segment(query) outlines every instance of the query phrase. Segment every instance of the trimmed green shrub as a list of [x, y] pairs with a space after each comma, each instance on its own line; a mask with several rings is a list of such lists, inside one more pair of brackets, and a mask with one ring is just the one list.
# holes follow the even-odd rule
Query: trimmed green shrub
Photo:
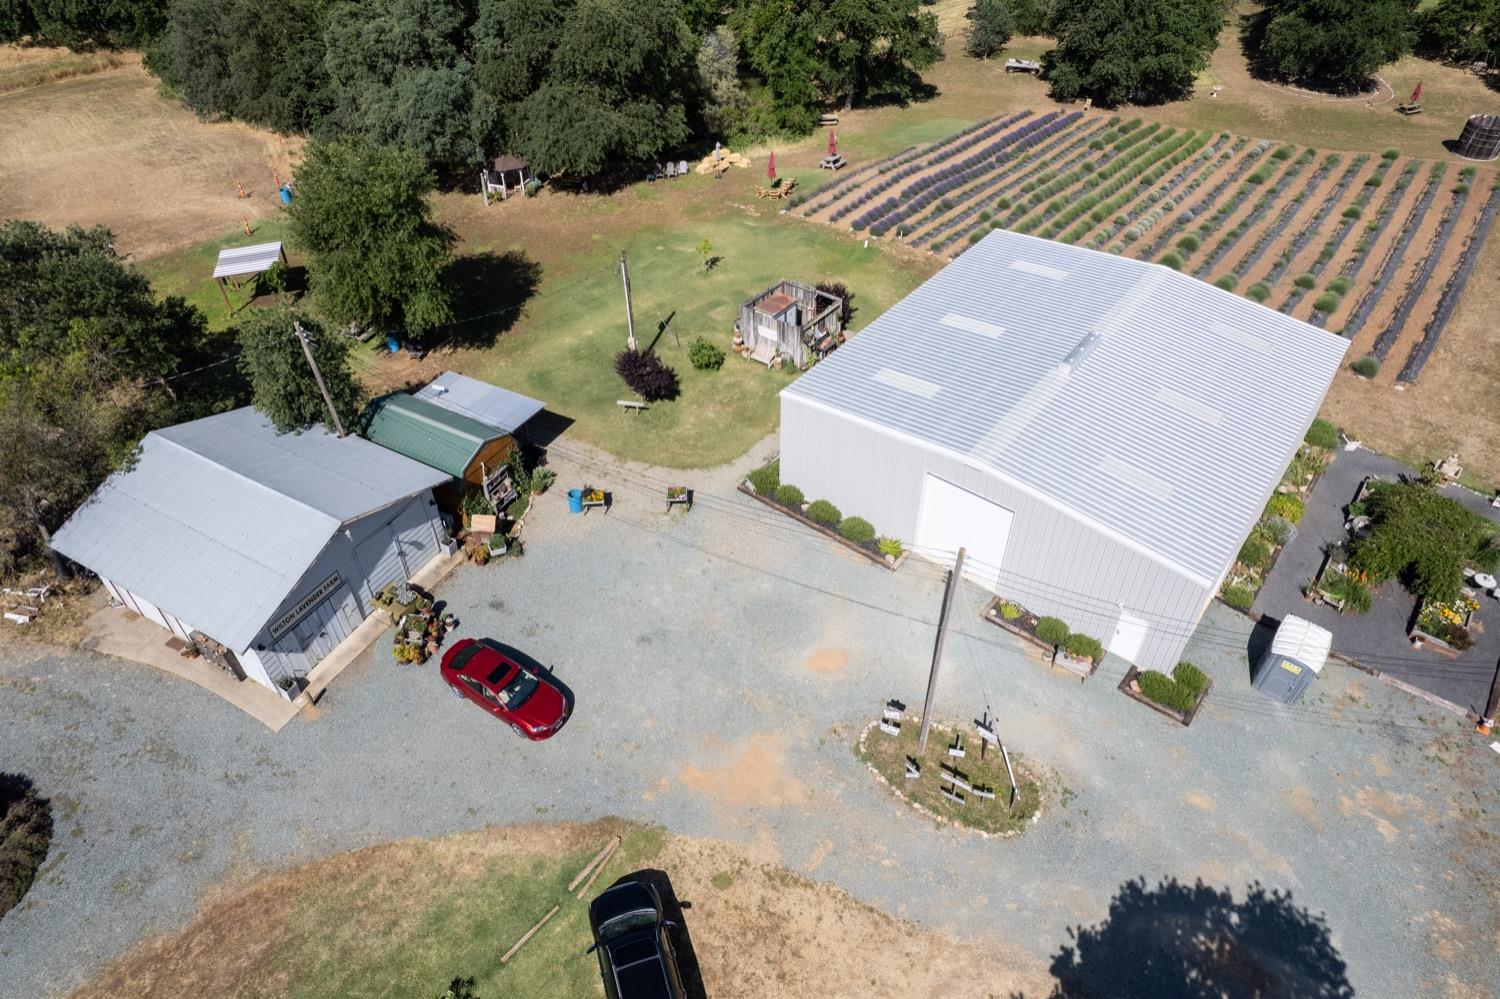
[[1142, 694], [1152, 701], [1180, 714], [1184, 714], [1192, 708], [1196, 694], [1180, 686], [1170, 677], [1158, 671], [1148, 670], [1137, 675], [1136, 680]]
[[747, 476], [748, 481], [758, 494], [769, 496], [774, 494], [780, 484], [779, 473], [779, 458], [760, 468], [751, 471]]
[[1255, 597], [1255, 592], [1245, 586], [1231, 585], [1223, 588], [1221, 595], [1222, 600], [1229, 606], [1241, 610], [1248, 610], [1253, 604]]
[[1237, 560], [1242, 564], [1251, 569], [1262, 569], [1269, 563], [1271, 555], [1271, 549], [1265, 542], [1252, 535], [1246, 539], [1238, 553]]
[[851, 516], [842, 519], [838, 527], [839, 533], [848, 540], [863, 544], [873, 541], [876, 533], [874, 527], [865, 519], [855, 516]]
[[1316, 277], [1310, 273], [1303, 273], [1295, 279], [1294, 284], [1299, 288], [1306, 290], [1310, 290], [1316, 286], [1317, 282]]
[[1347, 294], [1351, 286], [1349, 279], [1344, 276], [1339, 276], [1332, 281], [1327, 285], [1327, 289], [1342, 296]]
[[1003, 210], [1009, 209], [1012, 205], [1011, 200], [1007, 197], [1000, 197], [996, 203], [996, 209]]
[[1383, 151], [1381, 155], [1382, 159], [1388, 161], [1396, 159], [1400, 156], [1400, 151], [1393, 147]]
[[880, 554], [894, 558], [900, 558], [904, 551], [904, 547], [901, 541], [895, 538], [881, 537], [877, 543]]
[[691, 344], [689, 348], [689, 361], [696, 370], [718, 370], [724, 362], [726, 356], [724, 351], [705, 337], [698, 337]]
[[1452, 192], [1456, 195], [1468, 194], [1470, 187], [1467, 183], [1459, 183], [1452, 188]]
[[1173, 672], [1173, 678], [1177, 684], [1191, 691], [1195, 696], [1207, 686], [1208, 678], [1203, 671], [1190, 662], [1184, 661], [1178, 663]]
[[1063, 644], [1068, 655], [1078, 659], [1088, 659], [1096, 663], [1102, 660], [1105, 651], [1102, 642], [1090, 636], [1075, 633], [1069, 635]]
[[986, 234], [982, 231], [976, 229], [968, 234], [967, 238], [969, 243], [977, 243]]
[[1053, 646], [1065, 644], [1070, 636], [1070, 630], [1065, 622], [1057, 618], [1044, 616], [1039, 619], [1035, 628], [1035, 634], [1038, 639]]
[[1174, 270], [1181, 270], [1183, 264], [1183, 260], [1181, 256], [1175, 252], [1168, 252], [1159, 259], [1159, 263]]
[[1459, 176], [1464, 179], [1472, 178], [1476, 173], [1476, 169], [1473, 165], [1462, 167], [1459, 173]]
[[1329, 291], [1318, 296], [1314, 303], [1314, 307], [1315, 311], [1327, 313], [1331, 312], [1337, 309], [1342, 300], [1341, 296], [1336, 293]]
[[1292, 146], [1287, 145], [1283, 145], [1276, 150], [1272, 155], [1273, 160], [1283, 161], [1291, 157], [1294, 151]]
[[1245, 293], [1246, 297], [1258, 303], [1263, 303], [1270, 296], [1270, 287], [1263, 282], [1255, 282]]
[[1362, 215], [1362, 211], [1357, 207], [1351, 206], [1343, 210], [1342, 217], [1346, 219], [1359, 219]]
[[1272, 496], [1266, 507], [1267, 516], [1279, 517], [1293, 524], [1299, 523], [1305, 511], [1304, 502], [1296, 496], [1281, 493]]
[[978, 213], [978, 218], [981, 223], [988, 223], [994, 218], [991, 212], [987, 210], [984, 210]]
[[1226, 291], [1234, 291], [1237, 284], [1237, 277], [1232, 274], [1225, 274], [1217, 279], [1214, 283], [1216, 287]]
[[1352, 371], [1366, 378], [1373, 378], [1380, 370], [1380, 360], [1373, 355], [1368, 354], [1351, 364]]
[[780, 503], [789, 507], [799, 508], [804, 501], [805, 497], [801, 489], [787, 482], [778, 486], [774, 492], [775, 499]]
[[830, 502], [822, 499], [813, 501], [805, 512], [806, 516], [816, 522], [831, 526], [839, 524], [843, 518], [841, 512]]
[[1263, 167], [1254, 171], [1245, 178], [1245, 183], [1253, 185], [1260, 185], [1265, 183], [1270, 177], [1270, 171]]
[[1197, 250], [1201, 246], [1200, 241], [1196, 235], [1188, 234], [1181, 238], [1177, 243], [1177, 247], [1185, 252], [1192, 252]]
[[1367, 187], [1377, 187], [1381, 185], [1382, 179], [1378, 173], [1368, 178], [1363, 184]]
[[1306, 443], [1325, 450], [1335, 450], [1340, 446], [1340, 442], [1337, 428], [1331, 421], [1321, 418], [1316, 418], [1310, 426], [1304, 437]]

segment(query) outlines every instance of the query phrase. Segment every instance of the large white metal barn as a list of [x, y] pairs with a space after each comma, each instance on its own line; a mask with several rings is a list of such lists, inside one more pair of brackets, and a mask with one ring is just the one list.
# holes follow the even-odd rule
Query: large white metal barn
[[881, 534], [902, 539], [919, 554], [948, 561], [960, 546], [966, 549], [970, 576], [1036, 613], [1057, 616], [1142, 668], [1171, 669], [1301, 443], [1346, 352], [1344, 339], [1165, 267], [997, 229], [786, 389], [781, 394], [781, 479], [872, 522]]

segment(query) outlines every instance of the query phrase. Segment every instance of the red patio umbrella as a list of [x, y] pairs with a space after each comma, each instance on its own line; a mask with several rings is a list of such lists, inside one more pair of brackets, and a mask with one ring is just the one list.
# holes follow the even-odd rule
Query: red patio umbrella
[[830, 157], [838, 154], [836, 132], [831, 129], [829, 133], [827, 153]]
[[767, 177], [774, 180], [776, 177], [776, 162], [774, 150], [770, 152], [768, 162], [767, 173]]
[[1422, 89], [1422, 82], [1419, 80], [1411, 96], [1409, 103], [1414, 104], [1419, 103]]

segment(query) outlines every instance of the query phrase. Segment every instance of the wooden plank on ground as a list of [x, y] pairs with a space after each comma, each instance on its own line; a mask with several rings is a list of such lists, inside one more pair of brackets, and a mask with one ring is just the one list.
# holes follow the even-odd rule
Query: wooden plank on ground
[[552, 909], [512, 946], [501, 958], [501, 963], [505, 964], [560, 910], [560, 905], [554, 905]]

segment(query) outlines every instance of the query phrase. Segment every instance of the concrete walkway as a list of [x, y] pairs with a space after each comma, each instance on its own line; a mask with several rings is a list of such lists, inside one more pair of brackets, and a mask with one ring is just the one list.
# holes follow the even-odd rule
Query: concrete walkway
[[[1475, 718], [1483, 710], [1500, 658], [1500, 601], [1482, 595], [1474, 646], [1452, 659], [1431, 650], [1413, 650], [1407, 638], [1407, 629], [1416, 611], [1416, 599], [1397, 582], [1388, 582], [1376, 592], [1371, 610], [1366, 614], [1346, 613], [1304, 599], [1303, 589], [1321, 569], [1325, 547], [1346, 539], [1344, 507], [1352, 501], [1364, 477], [1375, 476], [1392, 481], [1415, 472], [1398, 462], [1374, 451], [1362, 449], [1351, 452], [1338, 452], [1310, 494], [1303, 519], [1279, 557], [1253, 605], [1253, 612], [1278, 620], [1290, 613], [1319, 624], [1334, 633], [1334, 651], [1443, 701], [1449, 709]], [[1500, 512], [1490, 507], [1488, 500], [1463, 487], [1447, 486], [1442, 491], [1475, 512], [1500, 524]]]
[[[752, 855], [838, 885], [870, 905], [973, 939], [1003, 938], [1044, 960], [1058, 954], [1073, 927], [1100, 922], [1127, 881], [1170, 877], [1228, 887], [1241, 900], [1252, 881], [1290, 891], [1293, 906], [1324, 916], [1353, 986], [1364, 995], [1484, 994], [1497, 975], [1495, 898], [1500, 896], [1500, 759], [1456, 719], [1339, 664], [1329, 668], [1302, 706], [1285, 708], [1249, 688], [1247, 648], [1257, 639], [1245, 618], [1214, 605], [1187, 652], [1215, 680], [1211, 698], [1187, 730], [1117, 693], [1125, 665], [1109, 658], [1086, 684], [1057, 676], [979, 615], [983, 593], [963, 588], [938, 690], [938, 714], [961, 724], [989, 709], [1011, 750], [1051, 775], [1044, 818], [1019, 839], [987, 841], [932, 824], [887, 796], [851, 751], [858, 731], [889, 697], [921, 703], [944, 573], [916, 559], [891, 574], [731, 490], [736, 469], [686, 473], [604, 466], [585, 448], [558, 449], [559, 484], [528, 516], [527, 555], [459, 569], [442, 590], [465, 635], [494, 636], [549, 667], [576, 695], [575, 715], [553, 740], [532, 745], [448, 691], [432, 667], [397, 667], [382, 647], [357, 659], [317, 704], [275, 735], [212, 695], [155, 670], [88, 653], [6, 652], [0, 660], [0, 757], [33, 778], [53, 803], [58, 829], [46, 872], [23, 904], [0, 921], [0, 996], [57, 996], [149, 935], [178, 928], [224, 882], [378, 842], [514, 822], [620, 815], [739, 844]], [[563, 490], [582, 475], [617, 494], [609, 515], [569, 516]], [[666, 511], [659, 489], [669, 475], [700, 491], [693, 511]]]

